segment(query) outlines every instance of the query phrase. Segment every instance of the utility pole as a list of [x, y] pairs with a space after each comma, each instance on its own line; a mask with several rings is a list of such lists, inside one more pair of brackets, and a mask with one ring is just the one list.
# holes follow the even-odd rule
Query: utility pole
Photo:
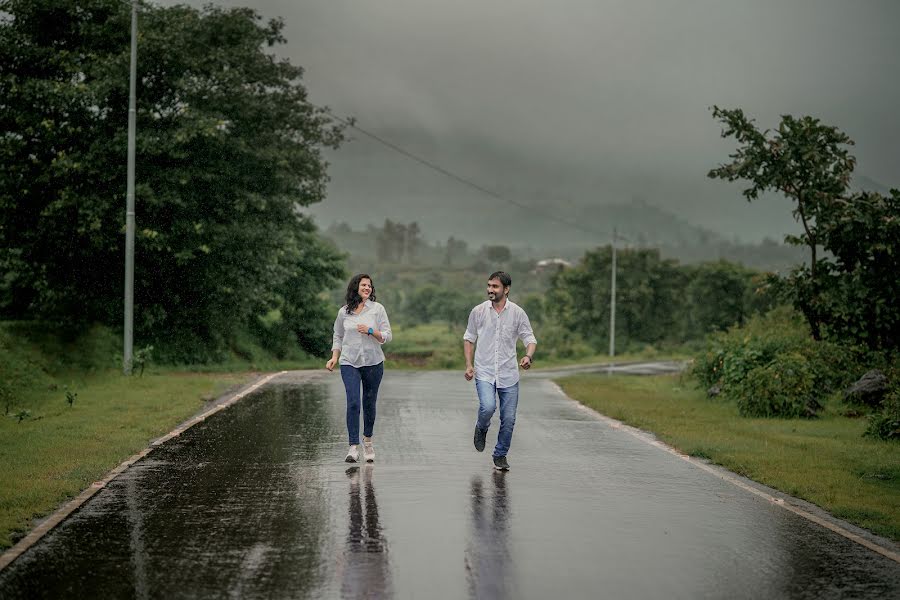
[[611, 358], [615, 356], [615, 323], [616, 301], [616, 235], [616, 231], [614, 227], [611, 245], [612, 258], [611, 265], [611, 289], [610, 312], [610, 330], [609, 353]]
[[130, 83], [128, 119], [127, 172], [126, 213], [125, 284], [123, 372], [128, 375], [132, 373], [133, 354], [134, 265], [135, 223], [135, 200], [134, 196], [136, 128], [136, 76], [137, 54], [137, 0], [132, 0], [131, 25]]

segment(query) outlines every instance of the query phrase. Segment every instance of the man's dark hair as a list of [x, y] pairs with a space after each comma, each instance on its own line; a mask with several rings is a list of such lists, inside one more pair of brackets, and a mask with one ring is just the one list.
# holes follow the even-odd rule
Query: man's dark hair
[[358, 290], [360, 284], [363, 279], [369, 279], [371, 286], [371, 293], [368, 299], [374, 302], [376, 300], [374, 283], [371, 277], [367, 274], [358, 274], [353, 277], [348, 284], [345, 300], [347, 308], [347, 314], [351, 314], [359, 305], [362, 301], [362, 297], [359, 295]]
[[498, 279], [504, 287], [511, 287], [511, 278], [509, 274], [503, 271], [498, 271], [493, 273], [488, 277], [488, 281], [494, 279]]

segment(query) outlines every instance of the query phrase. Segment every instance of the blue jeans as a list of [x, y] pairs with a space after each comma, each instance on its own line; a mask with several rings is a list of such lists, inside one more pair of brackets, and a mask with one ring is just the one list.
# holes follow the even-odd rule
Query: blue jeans
[[383, 362], [376, 365], [357, 368], [347, 365], [341, 365], [341, 374], [345, 387], [347, 404], [346, 419], [350, 445], [359, 445], [360, 386], [362, 388], [363, 432], [365, 437], [372, 437], [376, 414], [376, 405], [378, 390], [383, 376], [384, 364]]
[[487, 431], [496, 408], [496, 400], [499, 396], [500, 427], [496, 446], [493, 452], [494, 457], [505, 456], [509, 450], [516, 418], [519, 387], [519, 383], [507, 388], [498, 388], [495, 383], [476, 379], [475, 383], [479, 401], [479, 407], [476, 425], [479, 429]]

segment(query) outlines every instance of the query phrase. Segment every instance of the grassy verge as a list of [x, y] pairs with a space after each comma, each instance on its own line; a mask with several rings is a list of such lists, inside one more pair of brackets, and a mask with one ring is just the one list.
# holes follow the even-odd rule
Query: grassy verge
[[897, 444], [861, 437], [866, 425], [865, 419], [851, 419], [839, 415], [836, 407], [829, 407], [821, 418], [814, 420], [790, 420], [747, 418], [740, 417], [734, 405], [707, 399], [703, 393], [677, 375], [639, 378], [580, 375], [558, 381], [569, 396], [606, 415], [651, 432], [686, 454], [707, 459], [732, 471], [820, 506], [834, 515], [883, 536], [900, 542], [900, 449]]

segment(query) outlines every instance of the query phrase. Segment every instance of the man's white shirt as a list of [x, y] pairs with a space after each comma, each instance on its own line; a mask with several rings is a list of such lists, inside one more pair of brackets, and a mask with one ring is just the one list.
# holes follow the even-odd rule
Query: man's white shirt
[[494, 309], [490, 300], [486, 301], [474, 307], [470, 313], [464, 340], [476, 344], [474, 359], [475, 379], [494, 383], [499, 388], [513, 387], [519, 380], [518, 362], [516, 355], [516, 340], [521, 339], [525, 345], [537, 343], [528, 316], [520, 306], [507, 299], [505, 306], [499, 313]]

